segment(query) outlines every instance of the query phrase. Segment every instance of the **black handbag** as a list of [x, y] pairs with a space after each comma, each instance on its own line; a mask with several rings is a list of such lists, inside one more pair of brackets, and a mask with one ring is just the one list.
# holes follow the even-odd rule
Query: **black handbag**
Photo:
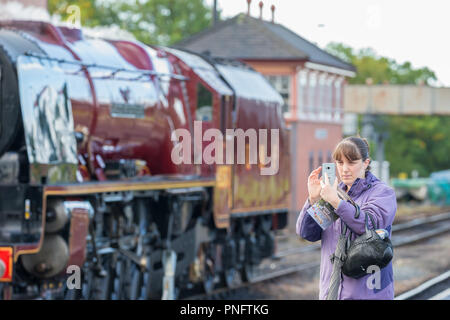
[[[352, 278], [358, 279], [369, 274], [367, 270], [372, 266], [377, 266], [380, 270], [388, 265], [393, 257], [393, 247], [388, 235], [383, 240], [378, 233], [373, 229], [369, 229], [368, 224], [368, 216], [370, 216], [373, 228], [375, 228], [375, 224], [373, 218], [370, 213], [364, 212], [365, 216], [365, 232], [351, 241], [352, 233], [351, 229], [347, 241], [345, 257], [342, 267], [342, 273]], [[359, 215], [360, 209], [355, 203], [357, 210], [355, 217], [356, 219]], [[343, 234], [346, 234], [348, 228], [344, 223]]]

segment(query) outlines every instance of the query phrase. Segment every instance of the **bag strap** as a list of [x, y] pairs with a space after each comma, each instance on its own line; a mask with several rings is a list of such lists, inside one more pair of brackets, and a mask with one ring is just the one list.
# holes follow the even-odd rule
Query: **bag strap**
[[[344, 251], [346, 254], [352, 242], [352, 238], [354, 234], [354, 233], [351, 228], [348, 227], [342, 219], [340, 219], [341, 221], [341, 236], [346, 236], [347, 230], [349, 230], [349, 233], [346, 240], [345, 251]], [[368, 224], [368, 216], [371, 220], [374, 231], [375, 229], [375, 224], [374, 219], [372, 215], [366, 211], [364, 211], [365, 217], [365, 232], [369, 232], [370, 230]], [[357, 206], [357, 212], [358, 210], [359, 212], [359, 206], [355, 205]], [[378, 225], [377, 223], [377, 227], [378, 229]]]
[[339, 188], [337, 190], [338, 196], [342, 199], [351, 203], [356, 209], [355, 218], [358, 218], [360, 214], [360, 209], [359, 207], [354, 201], [346, 192]]
[[[368, 232], [370, 231], [368, 223], [368, 219], [370, 218], [372, 224], [372, 228], [373, 230], [378, 229], [378, 223], [375, 223], [375, 221], [372, 215], [366, 211], [364, 211], [365, 217], [365, 231]], [[352, 232], [351, 228], [350, 228], [341, 220], [341, 234], [344, 235], [347, 233], [347, 230], [350, 230], [349, 238], [353, 232]], [[357, 206], [357, 211], [359, 216], [359, 206]], [[355, 217], [356, 219], [356, 215], [355, 213]]]
[[373, 214], [371, 214], [366, 211], [364, 211], [365, 215], [365, 224], [366, 232], [369, 231], [368, 222], [368, 216], [370, 219], [372, 224], [372, 228], [373, 230], [378, 229], [378, 222], [376, 225], [374, 219], [372, 215]]
[[[356, 220], [360, 215], [360, 210], [361, 212], [359, 205], [355, 203], [353, 199], [344, 191], [338, 187], [337, 191], [339, 197], [345, 201], [349, 201], [356, 209], [355, 215], [354, 216]], [[378, 226], [378, 222], [376, 225], [374, 218], [371, 214], [366, 211], [364, 211], [365, 217], [365, 229], [367, 233], [370, 230], [368, 224], [368, 217], [370, 218], [372, 225], [372, 229], [374, 230], [379, 227]], [[341, 233], [342, 235], [346, 234], [347, 230], [350, 230], [349, 238], [351, 238], [352, 233], [351, 229], [341, 220]]]
[[[354, 201], [346, 192], [339, 188], [337, 190], [338, 196], [342, 199], [350, 202], [356, 208], [355, 219], [359, 218], [360, 212], [360, 208]], [[365, 210], [366, 219], [368, 214], [371, 220], [373, 228], [375, 229], [375, 225], [374, 219], [372, 215], [366, 211]], [[377, 222], [377, 226], [376, 228], [378, 228], [378, 224]], [[366, 224], [367, 226], [367, 221]]]
[[[350, 202], [355, 208], [356, 209], [355, 218], [358, 218], [360, 214], [360, 208], [354, 201], [346, 192], [339, 188], [337, 190], [338, 195], [342, 200]], [[350, 230], [349, 238], [350, 238], [352, 233], [351, 229], [341, 220], [341, 234], [344, 235], [346, 234], [348, 228], [349, 231]]]

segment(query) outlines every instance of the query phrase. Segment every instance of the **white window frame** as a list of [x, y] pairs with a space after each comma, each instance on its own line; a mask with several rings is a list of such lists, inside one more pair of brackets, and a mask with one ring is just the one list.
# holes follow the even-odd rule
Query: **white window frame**
[[333, 93], [333, 85], [335, 77], [334, 75], [328, 75], [327, 79], [326, 80], [326, 109], [327, 119], [331, 121], [332, 121], [334, 117], [333, 98], [334, 98]]
[[339, 77], [335, 80], [334, 85], [334, 93], [335, 91], [334, 100], [335, 110], [333, 120], [337, 122], [341, 121], [341, 115], [343, 111], [342, 101], [343, 89], [344, 79], [343, 77]]
[[307, 113], [311, 119], [317, 119], [317, 107], [316, 103], [317, 91], [318, 78], [317, 80], [317, 72], [313, 71], [309, 73], [308, 80], [308, 93], [307, 104], [306, 109], [307, 107]]
[[305, 119], [308, 117], [307, 112], [307, 103], [308, 101], [306, 99], [308, 91], [308, 70], [304, 69], [302, 69], [298, 71], [297, 76], [297, 115], [299, 119]]
[[[266, 78], [275, 89], [282, 97], [284, 102], [287, 106], [287, 110], [283, 111], [284, 115], [289, 115], [292, 113], [291, 94], [291, 83], [292, 79], [291, 75], [287, 74], [268, 74], [264, 76], [266, 77]], [[287, 88], [283, 88], [283, 78], [287, 78], [288, 83]], [[287, 98], [285, 99], [283, 95], [283, 94], [287, 94]]]

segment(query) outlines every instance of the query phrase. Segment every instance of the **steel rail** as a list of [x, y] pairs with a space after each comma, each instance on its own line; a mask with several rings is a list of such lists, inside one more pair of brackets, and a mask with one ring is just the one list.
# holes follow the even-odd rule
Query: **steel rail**
[[[315, 268], [320, 266], [320, 262], [316, 261], [315, 261], [293, 266], [285, 266], [272, 272], [265, 272], [263, 275], [257, 276], [250, 282], [244, 282], [234, 288], [232, 288], [233, 290], [243, 288], [254, 284], [290, 274], [308, 269]], [[445, 225], [410, 236], [404, 236], [401, 238], [392, 240], [393, 246], [397, 247], [406, 245], [444, 233], [450, 230], [450, 224]], [[448, 220], [450, 217], [450, 213], [445, 213], [440, 215], [427, 218], [421, 218], [397, 225], [397, 231], [402, 231], [426, 224]], [[320, 244], [313, 244], [301, 248], [287, 249], [273, 256], [272, 258], [280, 258], [301, 253], [313, 251], [320, 249]], [[198, 299], [211, 297], [217, 294], [230, 291], [230, 288], [218, 288], [210, 293], [192, 296], [188, 296], [184, 299]]]
[[[415, 297], [419, 296], [419, 295], [424, 293], [434, 287], [450, 279], [450, 270], [442, 274], [423, 283], [417, 287], [413, 289], [403, 293], [398, 296], [393, 299], [395, 300], [411, 300]], [[437, 297], [436, 296], [436, 295], [432, 297], [433, 298]]]
[[[443, 221], [450, 220], [450, 212], [446, 212], [441, 214], [423, 218], [418, 218], [404, 223], [398, 224], [393, 225], [392, 229], [392, 233], [412, 229], [416, 227], [423, 226], [429, 224]], [[405, 237], [400, 240], [393, 239], [392, 242], [394, 246], [400, 246], [408, 244], [437, 235], [446, 231], [450, 229], [445, 226], [421, 233], [414, 236]], [[320, 249], [320, 244], [314, 244], [296, 248], [292, 248], [286, 249], [275, 254], [272, 258], [279, 259], [291, 255], [299, 254]]]
[[187, 296], [180, 300], [196, 300], [213, 297], [219, 294], [224, 293], [228, 293], [233, 290], [244, 289], [242, 288], [248, 287], [257, 283], [262, 282], [289, 274], [309, 269], [319, 267], [321, 262], [310, 262], [303, 264], [285, 267], [281, 269], [272, 272], [266, 273], [260, 276], [256, 276], [252, 281], [248, 282], [243, 282], [235, 287], [231, 288], [223, 287], [216, 289], [209, 293], [205, 293], [191, 296]]

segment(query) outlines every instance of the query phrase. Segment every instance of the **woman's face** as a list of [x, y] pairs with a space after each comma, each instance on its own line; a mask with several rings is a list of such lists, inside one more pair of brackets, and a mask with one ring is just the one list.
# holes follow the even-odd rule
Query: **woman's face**
[[364, 178], [366, 169], [370, 163], [370, 159], [366, 159], [363, 163], [362, 159], [354, 160], [353, 161], [346, 158], [345, 156], [341, 155], [341, 160], [336, 160], [336, 164], [339, 176], [341, 181], [350, 187], [357, 178]]

